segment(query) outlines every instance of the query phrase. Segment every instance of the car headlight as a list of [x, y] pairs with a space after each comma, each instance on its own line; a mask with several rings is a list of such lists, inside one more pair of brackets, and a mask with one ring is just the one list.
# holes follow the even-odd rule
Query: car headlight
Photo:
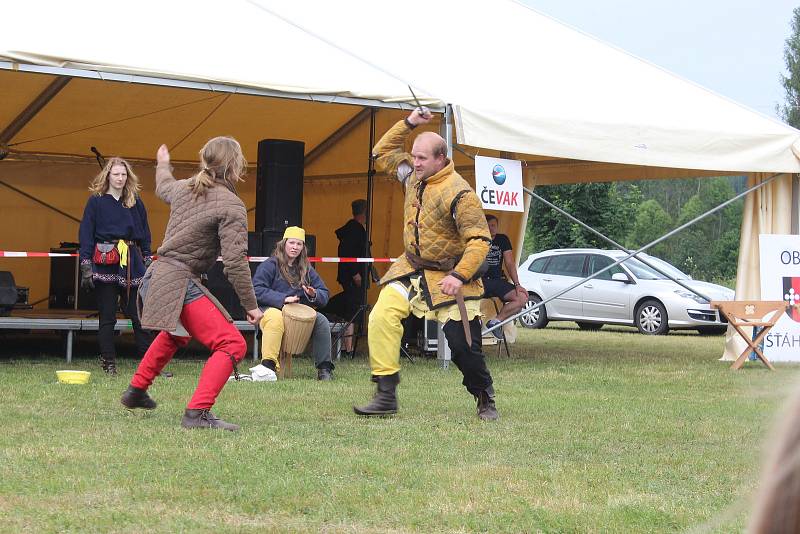
[[701, 297], [687, 290], [680, 289], [673, 292], [678, 295], [685, 298], [690, 299], [694, 301], [699, 304], [708, 304], [708, 301]]

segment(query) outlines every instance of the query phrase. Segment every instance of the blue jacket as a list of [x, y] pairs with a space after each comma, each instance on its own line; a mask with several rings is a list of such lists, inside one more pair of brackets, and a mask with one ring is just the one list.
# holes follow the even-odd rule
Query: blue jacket
[[95, 244], [99, 242], [109, 242], [122, 239], [136, 242], [140, 247], [130, 247], [130, 286], [138, 286], [145, 272], [144, 259], [152, 256], [151, 247], [151, 234], [148, 223], [146, 210], [141, 199], [137, 195], [135, 206], [127, 208], [110, 194], [90, 195], [86, 204], [79, 230], [80, 252], [80, 260], [82, 264], [92, 264], [94, 282], [115, 283], [127, 287], [127, 269], [118, 265], [96, 265], [92, 261]]
[[253, 278], [253, 284], [258, 304], [261, 308], [268, 307], [282, 309], [286, 296], [300, 296], [300, 303], [316, 308], [323, 308], [329, 300], [329, 291], [322, 280], [314, 269], [310, 268], [308, 273], [309, 285], [317, 291], [314, 301], [309, 300], [303, 289], [291, 287], [281, 274], [275, 258], [271, 257], [259, 265]]

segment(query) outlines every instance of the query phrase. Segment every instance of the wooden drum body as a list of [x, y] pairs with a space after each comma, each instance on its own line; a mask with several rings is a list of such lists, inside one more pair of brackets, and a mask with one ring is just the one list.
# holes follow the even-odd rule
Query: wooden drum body
[[317, 313], [313, 308], [300, 303], [291, 303], [283, 305], [282, 312], [284, 323], [284, 332], [282, 340], [280, 355], [280, 376], [291, 376], [291, 355], [300, 354], [306, 349], [312, 335]]

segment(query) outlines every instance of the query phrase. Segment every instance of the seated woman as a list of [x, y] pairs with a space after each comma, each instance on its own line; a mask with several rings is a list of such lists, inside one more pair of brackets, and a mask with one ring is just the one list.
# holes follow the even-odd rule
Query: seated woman
[[[259, 307], [264, 308], [264, 315], [260, 322], [262, 334], [262, 363], [250, 369], [254, 381], [276, 381], [279, 369], [279, 353], [284, 332], [284, 322], [281, 310], [285, 304], [298, 302], [317, 309], [325, 306], [329, 298], [329, 292], [323, 281], [309, 263], [305, 243], [305, 231], [298, 227], [287, 227], [282, 240], [277, 243], [273, 255], [259, 266], [253, 278], [253, 284]], [[327, 318], [321, 313], [317, 312], [312, 337], [314, 362], [318, 372], [318, 380], [331, 380], [334, 366], [331, 357], [331, 329]]]

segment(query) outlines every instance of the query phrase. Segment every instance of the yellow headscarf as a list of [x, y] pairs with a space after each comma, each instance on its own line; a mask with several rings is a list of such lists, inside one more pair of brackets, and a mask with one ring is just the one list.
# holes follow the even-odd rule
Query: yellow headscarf
[[283, 239], [297, 239], [305, 242], [305, 232], [303, 228], [295, 226], [291, 226], [286, 228], [285, 233], [284, 231]]

